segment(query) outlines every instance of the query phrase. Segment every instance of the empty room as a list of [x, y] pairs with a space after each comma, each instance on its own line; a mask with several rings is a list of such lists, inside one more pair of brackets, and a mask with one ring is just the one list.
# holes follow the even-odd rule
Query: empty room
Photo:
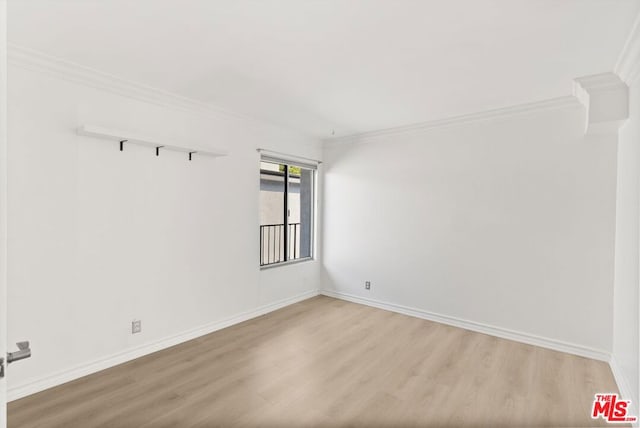
[[0, 0], [0, 428], [339, 427], [544, 427], [639, 426], [640, 316], [640, 0]]

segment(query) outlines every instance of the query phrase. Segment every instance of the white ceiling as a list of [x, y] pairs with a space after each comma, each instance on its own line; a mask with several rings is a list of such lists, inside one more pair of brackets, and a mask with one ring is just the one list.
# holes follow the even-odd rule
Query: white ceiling
[[319, 137], [329, 137], [333, 128], [337, 136], [399, 126], [570, 94], [572, 78], [612, 70], [640, 6], [638, 0], [223, 0], [9, 0], [9, 38], [10, 42], [138, 82], [283, 125]]

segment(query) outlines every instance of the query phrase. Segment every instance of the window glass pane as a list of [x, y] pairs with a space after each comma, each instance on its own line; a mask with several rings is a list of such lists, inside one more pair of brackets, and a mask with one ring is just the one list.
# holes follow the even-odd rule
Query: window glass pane
[[312, 235], [313, 213], [313, 170], [291, 165], [289, 169], [288, 204], [288, 250], [289, 260], [312, 257]]
[[285, 175], [285, 165], [263, 161], [260, 165], [260, 265], [266, 265], [285, 261], [284, 242], [284, 211], [285, 183], [284, 179]]

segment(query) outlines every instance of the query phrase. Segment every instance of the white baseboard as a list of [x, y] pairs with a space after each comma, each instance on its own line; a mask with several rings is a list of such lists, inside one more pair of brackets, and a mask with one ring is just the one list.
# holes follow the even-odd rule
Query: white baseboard
[[[639, 398], [631, 388], [622, 370], [614, 356], [612, 355], [609, 362], [614, 378], [619, 390], [619, 392], [623, 399], [627, 400], [631, 400], [631, 407], [629, 410], [630, 415], [639, 417], [640, 406], [638, 400]], [[633, 424], [634, 427], [638, 427], [640, 421]]]
[[461, 328], [506, 339], [567, 353], [602, 361], [609, 362], [611, 356], [609, 352], [567, 342], [547, 338], [494, 326], [435, 313], [419, 309], [372, 299], [341, 292], [326, 290], [321, 290], [320, 294], [348, 301], [378, 308]]
[[265, 314], [295, 303], [319, 295], [318, 291], [314, 290], [259, 307], [253, 310], [241, 313], [232, 317], [196, 328], [161, 340], [149, 343], [117, 353], [108, 356], [97, 360], [55, 373], [45, 377], [19, 385], [9, 387], [7, 391], [7, 398], [9, 402], [79, 378], [149, 354], [199, 337]]

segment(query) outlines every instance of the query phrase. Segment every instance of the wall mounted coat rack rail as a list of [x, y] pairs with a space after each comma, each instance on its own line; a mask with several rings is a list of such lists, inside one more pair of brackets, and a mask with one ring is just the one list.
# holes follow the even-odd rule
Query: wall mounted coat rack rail
[[160, 149], [179, 152], [182, 152], [188, 155], [188, 160], [191, 161], [194, 154], [199, 156], [220, 157], [229, 155], [227, 151], [218, 149], [207, 149], [191, 148], [166, 144], [144, 136], [136, 135], [132, 133], [113, 130], [91, 125], [83, 125], [77, 129], [77, 134], [79, 135], [99, 138], [119, 143], [119, 150], [122, 152], [127, 144], [132, 144], [155, 148], [155, 155], [160, 156]]

